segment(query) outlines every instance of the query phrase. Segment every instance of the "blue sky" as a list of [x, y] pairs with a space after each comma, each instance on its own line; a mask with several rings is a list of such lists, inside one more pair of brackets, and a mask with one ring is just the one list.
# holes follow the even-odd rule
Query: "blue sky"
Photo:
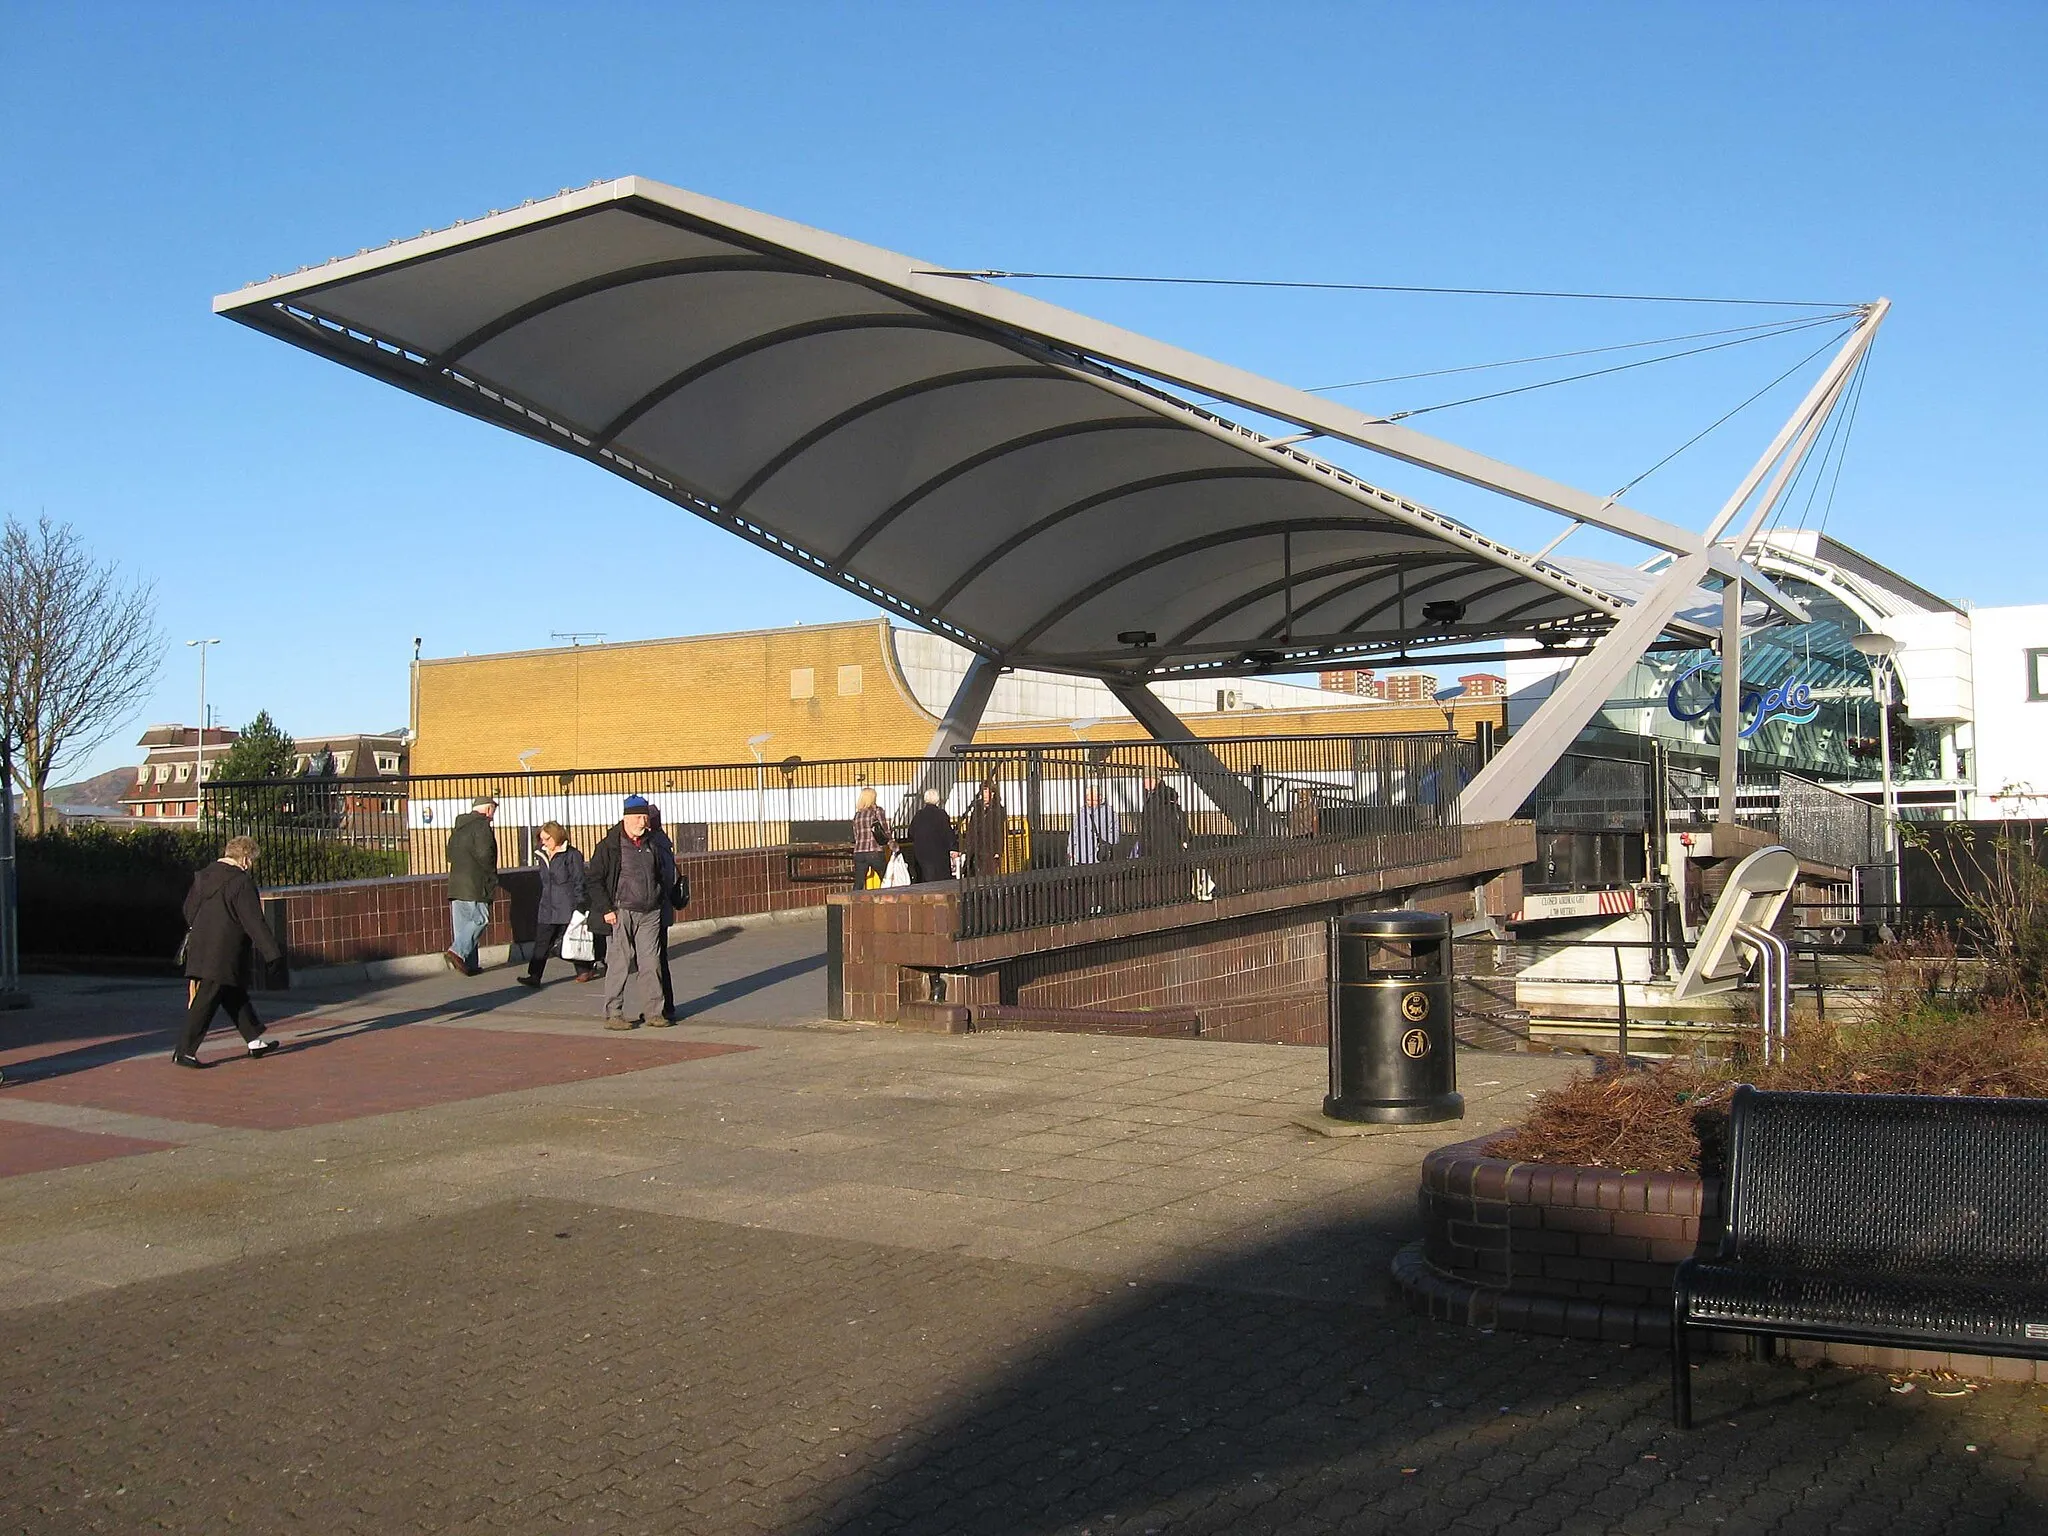
[[[46, 6], [0, 6], [0, 347], [0, 512], [65, 520], [157, 589], [169, 648], [149, 720], [191, 719], [197, 682], [185, 638], [216, 635], [209, 695], [230, 724], [266, 707], [300, 733], [400, 724], [412, 636], [433, 656], [548, 644], [550, 630], [602, 630], [618, 639], [851, 617], [862, 605], [584, 465], [417, 401], [210, 315], [210, 297], [250, 280], [609, 175], [643, 174], [937, 261], [962, 266], [1896, 302], [1875, 354], [1828, 529], [1944, 594], [1986, 604], [2048, 600], [2038, 450], [2048, 399], [2041, 379], [2048, 7], [2018, 5], [1278, 5]], [[1028, 291], [1304, 386], [1746, 324], [1769, 312], [1493, 299], [1034, 283]], [[1603, 494], [1637, 474], [1807, 350], [1790, 338], [1429, 417], [1417, 425]], [[1792, 401], [1782, 390], [1631, 493], [1643, 508], [1698, 527]], [[1511, 539], [1540, 543], [1555, 523], [1361, 456], [1346, 462]], [[1470, 375], [1345, 394], [1373, 410], [1405, 409], [1469, 393]], [[624, 549], [653, 530], [671, 552], [623, 609]], [[140, 718], [79, 770], [132, 761]]]

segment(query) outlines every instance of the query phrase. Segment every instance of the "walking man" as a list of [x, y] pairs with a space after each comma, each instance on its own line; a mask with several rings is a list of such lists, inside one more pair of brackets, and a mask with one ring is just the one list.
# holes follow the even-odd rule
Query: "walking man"
[[489, 920], [491, 902], [497, 885], [497, 849], [492, 823], [498, 807], [495, 799], [485, 794], [474, 799], [471, 810], [457, 817], [447, 841], [448, 885], [451, 913], [451, 943], [444, 956], [451, 969], [468, 976], [478, 973], [478, 944]]
[[1139, 816], [1138, 857], [1157, 858], [1177, 855], [1186, 851], [1188, 844], [1187, 818], [1174, 787], [1162, 782], [1156, 773], [1147, 772], [1143, 780], [1144, 796]]
[[258, 888], [251, 872], [259, 850], [254, 838], [239, 836], [228, 840], [222, 857], [196, 875], [182, 909], [189, 927], [183, 969], [189, 984], [189, 1006], [185, 1026], [171, 1060], [184, 1068], [206, 1068], [196, 1053], [217, 1010], [226, 1012], [245, 1042], [249, 1057], [259, 1059], [277, 1046], [267, 1037], [248, 996], [252, 980], [252, 948], [269, 967], [283, 959], [283, 952], [264, 919]]
[[662, 947], [671, 917], [670, 894], [678, 878], [670, 843], [651, 831], [649, 802], [637, 794], [625, 798], [621, 820], [599, 843], [586, 864], [586, 896], [593, 929], [601, 922], [610, 930], [605, 987], [605, 1022], [607, 1029], [624, 1030], [644, 1021], [649, 1027], [665, 1027], [675, 1021], [662, 1007], [659, 980]]
[[1090, 785], [1085, 792], [1084, 806], [1074, 819], [1068, 840], [1069, 865], [1095, 864], [1115, 860], [1120, 832], [1118, 818], [1114, 808], [1106, 805], [1100, 788]]

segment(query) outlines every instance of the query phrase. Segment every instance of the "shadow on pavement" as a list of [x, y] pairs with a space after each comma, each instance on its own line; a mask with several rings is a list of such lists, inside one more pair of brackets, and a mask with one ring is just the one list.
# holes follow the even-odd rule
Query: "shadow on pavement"
[[2026, 1388], [1990, 1387], [1961, 1405], [1890, 1393], [1883, 1375], [1711, 1357], [1697, 1379], [1704, 1426], [1684, 1435], [1668, 1427], [1668, 1356], [1661, 1350], [1477, 1332], [1348, 1303], [1246, 1293], [1243, 1283], [1355, 1245], [1348, 1220], [1234, 1255], [1176, 1285], [1144, 1285], [973, 1389], [970, 1402], [898, 1441], [893, 1453], [797, 1528], [806, 1536], [929, 1533], [1345, 1531], [1576, 1532], [1688, 1531], [2037, 1533], [2048, 1529], [2041, 1475], [2041, 1395]]
[[678, 1006], [686, 1017], [691, 1017], [812, 972], [821, 970], [827, 965], [827, 957], [820, 954], [804, 957], [773, 966], [718, 984], [708, 991], [688, 999], [678, 998]]

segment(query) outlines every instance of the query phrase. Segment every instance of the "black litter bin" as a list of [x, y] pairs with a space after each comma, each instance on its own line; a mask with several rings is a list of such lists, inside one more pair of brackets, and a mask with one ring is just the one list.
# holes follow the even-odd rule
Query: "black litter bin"
[[1449, 917], [1419, 910], [1352, 914], [1339, 922], [1335, 971], [1337, 1004], [1330, 1046], [1330, 1091], [1322, 1108], [1329, 1117], [1356, 1122], [1418, 1124], [1463, 1118], [1463, 1101], [1456, 1089], [1451, 977], [1452, 929]]

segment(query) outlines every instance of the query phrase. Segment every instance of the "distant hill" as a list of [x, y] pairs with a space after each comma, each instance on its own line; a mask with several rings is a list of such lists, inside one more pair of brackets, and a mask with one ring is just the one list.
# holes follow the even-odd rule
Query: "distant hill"
[[118, 808], [123, 795], [131, 791], [136, 781], [136, 771], [133, 766], [111, 769], [82, 782], [51, 787], [47, 793], [48, 803], [54, 807], [76, 806], [85, 807]]

